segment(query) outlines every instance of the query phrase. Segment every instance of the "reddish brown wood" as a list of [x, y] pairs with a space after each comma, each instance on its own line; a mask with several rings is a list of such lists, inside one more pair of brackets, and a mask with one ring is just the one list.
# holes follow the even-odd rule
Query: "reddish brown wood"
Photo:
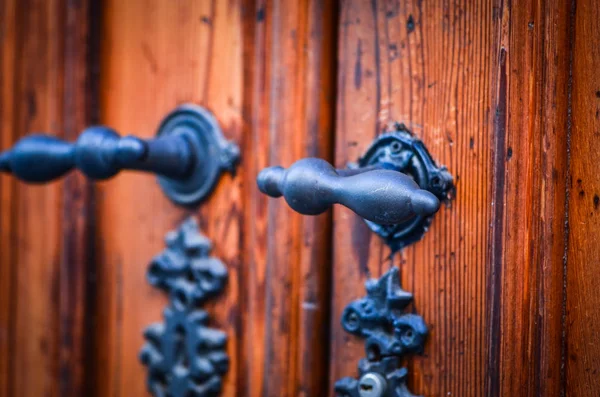
[[563, 389], [562, 322], [564, 291], [565, 210], [567, 165], [567, 130], [570, 39], [569, 32], [571, 3], [559, 1], [533, 1], [524, 5], [499, 7], [497, 16], [501, 27], [495, 61], [497, 75], [494, 82], [494, 133], [495, 137], [493, 209], [492, 218], [493, 229], [489, 239], [491, 257], [489, 321], [488, 388], [490, 395], [559, 395]]
[[[224, 1], [201, 2], [195, 1], [155, 1], [108, 1], [103, 4], [100, 81], [100, 121], [120, 131], [144, 137], [153, 136], [161, 119], [179, 104], [190, 102], [205, 106], [215, 114], [227, 138], [242, 144], [242, 46], [240, 5]], [[164, 292], [151, 287], [146, 280], [146, 272], [150, 259], [164, 248], [163, 237], [167, 231], [175, 228], [188, 214], [168, 201], [152, 176], [128, 173], [100, 186], [97, 196], [98, 311], [98, 321], [95, 346], [98, 355], [97, 368], [97, 396], [138, 396], [146, 394], [146, 371], [139, 361], [138, 354], [144, 342], [142, 332], [146, 326], [162, 320], [162, 312], [168, 303]], [[209, 199], [196, 214], [199, 218], [202, 230], [214, 243], [213, 254], [223, 260], [229, 270], [228, 287], [218, 301], [209, 307], [213, 325], [226, 331], [229, 337], [228, 347], [231, 363], [223, 395], [232, 396], [239, 394], [238, 378], [243, 369], [238, 361], [242, 329], [239, 318], [240, 289], [243, 285], [239, 275], [242, 208], [242, 179], [225, 176]]]
[[[92, 301], [95, 264], [92, 237], [94, 233], [94, 216], [92, 206], [93, 198], [92, 183], [79, 173], [73, 173], [66, 178], [63, 193], [61, 262], [60, 267], [59, 319], [60, 323], [60, 348], [58, 360], [59, 382], [59, 396], [82, 396], [92, 392], [91, 387], [95, 357], [91, 353], [94, 330]], [[92, 27], [97, 25], [93, 20], [99, 17], [91, 0], [66, 0], [64, 7], [64, 95], [64, 110], [63, 135], [65, 139], [74, 141], [84, 129], [93, 123], [93, 116], [92, 104], [96, 103], [97, 90], [92, 80], [97, 61], [97, 47], [94, 41], [98, 32], [93, 32]]]
[[[328, 349], [323, 347], [328, 345], [331, 298], [331, 242], [332, 224], [331, 213], [316, 217], [303, 217], [301, 229], [299, 296], [300, 302], [298, 327], [299, 327], [297, 362], [294, 388], [290, 391], [289, 396], [307, 397], [326, 395], [328, 384]], [[299, 76], [300, 81], [297, 98], [303, 95], [305, 103], [303, 111], [299, 116], [298, 130], [302, 132], [300, 139], [304, 142], [302, 157], [317, 157], [333, 161], [334, 126], [337, 61], [336, 63], [338, 9], [336, 2], [332, 0], [307, 1], [306, 11], [307, 15], [304, 42], [297, 46], [296, 57], [306, 48], [304, 76]]]
[[[12, 292], [16, 288], [14, 277], [16, 270], [14, 263], [16, 240], [15, 226], [16, 192], [14, 179], [0, 174], [0, 328], [0, 396], [5, 397], [9, 396], [10, 389], [13, 328], [12, 323]], [[0, 24], [1, 28], [0, 43], [0, 151], [12, 146], [15, 137], [14, 128], [14, 111], [15, 107], [14, 98], [15, 58], [16, 48], [15, 3], [8, 1], [0, 1]]]
[[[599, 288], [594, 276], [600, 253], [596, 245], [599, 184], [596, 173], [600, 91], [598, 42], [600, 10], [593, 0], [459, 1], [343, 1], [339, 13], [333, 1], [109, 1], [102, 4], [100, 79], [91, 77], [96, 66], [90, 35], [99, 16], [91, 11], [92, 0], [0, 0], [0, 146], [5, 149], [26, 132], [46, 131], [72, 140], [90, 121], [100, 121], [126, 133], [150, 137], [164, 114], [183, 101], [204, 105], [215, 113], [228, 137], [242, 146], [243, 164], [236, 178], [225, 176], [209, 201], [194, 213], [231, 272], [227, 290], [209, 309], [216, 326], [228, 332], [231, 369], [225, 381], [224, 396], [330, 396], [335, 379], [355, 374], [358, 359], [364, 355], [362, 342], [345, 334], [339, 325], [341, 311], [349, 301], [364, 295], [364, 280], [400, 265], [404, 287], [415, 294], [414, 310], [424, 316], [432, 331], [424, 356], [408, 359], [411, 390], [430, 396], [482, 396], [593, 395], [600, 386], [597, 375], [600, 353], [593, 341], [600, 322], [594, 292]], [[189, 214], [169, 203], [150, 176], [124, 174], [93, 191], [80, 175], [70, 176], [66, 183], [31, 188], [2, 175], [0, 181], [0, 397], [91, 395], [145, 396], [145, 370], [137, 359], [144, 327], [160, 319], [168, 298], [147, 284], [145, 274], [150, 258], [163, 248], [163, 235]], [[350, 211], [338, 207], [332, 216], [304, 217], [292, 212], [282, 200], [269, 200], [257, 191], [254, 179], [261, 168], [310, 156], [332, 159], [335, 56], [339, 44], [335, 165], [355, 160], [387, 123], [402, 120], [426, 143], [438, 163], [447, 165], [457, 180], [457, 200], [438, 214], [424, 240], [391, 258], [379, 239]], [[100, 120], [92, 120], [93, 81], [100, 85]], [[97, 264], [98, 286], [90, 284]]]
[[[8, 366], [6, 396], [58, 396], [57, 356], [60, 343], [58, 318], [59, 304], [58, 298], [61, 232], [61, 184], [53, 184], [43, 187], [3, 182], [4, 186], [14, 184], [12, 208], [3, 208], [2, 216], [13, 220], [8, 230], [4, 230], [2, 244], [13, 244], [9, 252], [10, 257], [5, 257], [3, 248], [1, 268], [10, 267], [12, 273], [7, 306], [9, 331], [8, 348], [0, 353]], [[33, 131], [47, 131], [60, 135], [63, 118], [62, 108], [63, 52], [62, 8], [60, 2], [25, 1], [20, 3], [2, 2], [2, 10], [7, 12], [3, 25], [7, 35], [3, 37], [3, 51], [7, 50], [3, 58], [3, 80], [7, 85], [2, 87], [2, 134], [4, 144]]]
[[327, 351], [325, 347], [328, 323], [330, 215], [303, 217], [291, 211], [283, 200], [269, 200], [255, 188], [255, 179], [258, 171], [267, 166], [278, 164], [286, 166], [301, 158], [310, 156], [331, 159], [333, 107], [336, 8], [333, 1], [316, 1], [303, 2], [259, 2], [245, 21], [255, 26], [247, 28], [253, 39], [245, 41], [249, 49], [245, 63], [250, 90], [245, 98], [248, 121], [246, 162], [248, 166], [245, 241], [248, 290], [246, 297], [246, 336], [245, 362], [248, 373], [247, 396], [318, 396], [324, 394], [327, 386]]
[[600, 387], [600, 379], [597, 374], [600, 369], [600, 348], [597, 343], [598, 330], [600, 326], [600, 314], [597, 291], [600, 287], [598, 275], [598, 265], [600, 261], [600, 247], [598, 243], [598, 235], [600, 228], [600, 179], [596, 170], [600, 157], [600, 76], [595, 72], [600, 66], [600, 10], [596, 1], [578, 0], [574, 17], [574, 39], [572, 77], [572, 123], [570, 138], [569, 208], [568, 214], [569, 230], [567, 265], [566, 333], [567, 340], [566, 361], [566, 385], [569, 396], [587, 396], [596, 394]]
[[[209, 308], [217, 326], [228, 332], [231, 367], [226, 379], [225, 396], [251, 396], [320, 395], [326, 386], [326, 351], [323, 347], [327, 328], [329, 216], [303, 221], [283, 204], [260, 197], [254, 181], [259, 169], [275, 162], [288, 163], [308, 155], [330, 158], [332, 130], [333, 56], [335, 17], [333, 3], [233, 4], [217, 1], [211, 3], [113, 2], [104, 5], [101, 81], [101, 121], [123, 131], [150, 137], [161, 117], [178, 103], [192, 102], [204, 105], [215, 113], [228, 137], [242, 146], [244, 162], [235, 179], [227, 177], [199, 211], [203, 231], [215, 242], [214, 254], [223, 259], [230, 269], [229, 286], [218, 303]], [[99, 395], [140, 395], [145, 389], [143, 368], [137, 361], [137, 353], [142, 343], [141, 329], [159, 318], [167, 299], [147, 285], [144, 276], [149, 259], [162, 248], [162, 235], [184, 216], [162, 196], [154, 181], [143, 176], [124, 176], [100, 188], [98, 201], [100, 275], [98, 308], [99, 312], [98, 355]], [[242, 131], [242, 115], [248, 122]], [[241, 229], [242, 215], [246, 225]]]
[[[389, 252], [355, 215], [342, 208], [336, 209], [334, 217], [334, 291], [332, 326], [337, 325], [344, 306], [364, 293], [363, 282], [369, 277], [379, 276], [393, 264], [401, 267], [404, 287], [415, 294], [415, 310], [423, 315], [431, 330], [424, 357], [409, 358], [411, 388], [418, 393], [434, 396], [556, 395], [561, 387], [561, 322], [563, 291], [562, 253], [564, 249], [567, 90], [570, 4], [558, 1], [531, 1], [516, 4], [508, 2], [464, 1], [451, 3], [411, 1], [405, 2], [343, 2], [340, 25], [340, 58], [336, 162], [339, 167], [357, 158], [376, 135], [391, 121], [403, 121], [422, 139], [440, 164], [445, 164], [456, 178], [457, 196], [452, 205], [439, 211], [425, 239], [388, 260]], [[341, 328], [332, 328], [331, 381], [356, 373], [356, 363], [364, 354], [361, 341], [343, 334]]]
[[[71, 179], [63, 191], [61, 183], [38, 187], [18, 184], [9, 177], [2, 177], [2, 240], [0, 311], [0, 396], [83, 395], [86, 362], [83, 352], [87, 311], [84, 289], [87, 276], [84, 258], [87, 254], [85, 234], [88, 227], [85, 211], [87, 199], [85, 194], [79, 194], [82, 183]], [[87, 2], [4, 1], [0, 4], [2, 23], [2, 146], [7, 149], [18, 137], [34, 132], [44, 132], [73, 139], [88, 122], [85, 103], [89, 98], [86, 78], [90, 69], [87, 56], [88, 23]], [[69, 208], [63, 213], [63, 204]]]

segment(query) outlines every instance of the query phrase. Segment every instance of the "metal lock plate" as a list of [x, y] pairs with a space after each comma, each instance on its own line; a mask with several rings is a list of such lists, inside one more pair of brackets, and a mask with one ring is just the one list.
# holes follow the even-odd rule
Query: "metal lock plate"
[[167, 115], [161, 123], [157, 132], [157, 137], [182, 136], [186, 138], [194, 153], [197, 160], [188, 178], [180, 181], [172, 178], [158, 177], [158, 181], [165, 194], [174, 202], [183, 206], [193, 207], [206, 199], [215, 187], [221, 175], [225, 171], [233, 174], [240, 157], [240, 150], [237, 145], [226, 140], [216, 119], [212, 114], [202, 107], [190, 104], [186, 104], [179, 107]]
[[[447, 203], [453, 198], [455, 189], [452, 177], [445, 167], [438, 167], [423, 143], [408, 130], [404, 124], [396, 123], [392, 131], [384, 133], [377, 137], [357, 163], [348, 165], [352, 168], [375, 166], [398, 171], [412, 177], [421, 189], [428, 190], [441, 200]], [[376, 233], [382, 237], [394, 252], [421, 239], [428, 228], [433, 218], [433, 216], [418, 216], [401, 224], [393, 225], [382, 225], [366, 220], [367, 225]]]
[[367, 296], [350, 303], [345, 309], [342, 315], [342, 326], [348, 332], [365, 340], [366, 358], [359, 361], [358, 368], [358, 379], [347, 377], [335, 382], [336, 397], [414, 397], [406, 385], [407, 369], [401, 366], [401, 360], [406, 354], [422, 352], [428, 332], [427, 326], [421, 316], [403, 312], [412, 300], [412, 295], [401, 288], [398, 268], [393, 267], [379, 279], [368, 280], [366, 284]]

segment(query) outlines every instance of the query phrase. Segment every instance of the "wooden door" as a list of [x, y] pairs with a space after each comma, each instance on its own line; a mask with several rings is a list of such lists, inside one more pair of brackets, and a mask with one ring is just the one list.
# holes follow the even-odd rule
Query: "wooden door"
[[77, 175], [47, 186], [27, 186], [2, 175], [2, 234], [0, 396], [74, 395], [133, 396], [146, 394], [145, 370], [138, 358], [145, 326], [160, 320], [169, 297], [149, 285], [145, 276], [150, 260], [164, 248], [164, 235], [192, 214], [198, 219], [202, 231], [214, 244], [213, 254], [225, 263], [230, 274], [225, 292], [208, 307], [213, 326], [228, 333], [229, 370], [223, 386], [223, 395], [286, 395], [297, 389], [308, 395], [321, 395], [327, 387], [327, 337], [331, 215], [308, 219], [292, 213], [283, 203], [269, 200], [257, 191], [254, 180], [259, 170], [273, 163], [291, 164], [297, 158], [312, 156], [332, 159], [337, 8], [333, 2], [272, 3], [231, 1], [2, 1], [2, 147], [6, 148], [27, 132], [42, 131], [72, 139], [87, 125], [94, 123], [109, 125], [122, 133], [152, 138], [161, 119], [178, 104], [191, 103], [204, 106], [216, 116], [226, 137], [239, 145], [244, 160], [235, 177], [224, 177], [208, 201], [194, 211], [181, 210], [166, 199], [152, 177], [132, 173], [94, 186]]
[[[165, 114], [184, 102], [203, 106], [215, 114], [226, 137], [240, 146], [242, 162], [235, 176], [225, 175], [209, 199], [195, 210], [177, 208], [163, 194], [152, 176], [130, 173], [94, 185], [75, 172], [62, 182], [32, 187], [0, 175], [0, 397], [59, 396], [147, 396], [145, 367], [138, 361], [145, 327], [160, 320], [169, 297], [146, 282], [149, 261], [164, 248], [164, 235], [190, 216], [195, 216], [202, 231], [214, 244], [212, 253], [226, 264], [229, 274], [226, 290], [207, 307], [213, 326], [227, 332], [230, 366], [223, 384], [223, 396], [332, 396], [335, 380], [356, 375], [364, 341], [344, 332], [339, 321], [346, 304], [365, 295], [364, 282], [398, 266], [404, 288], [415, 295], [410, 311], [423, 316], [430, 330], [423, 354], [407, 358], [409, 389], [424, 396], [595, 396], [599, 387], [600, 350], [595, 331], [600, 325], [597, 293], [599, 180], [596, 171], [600, 125], [600, 7], [595, 0], [457, 1], [389, 0], [300, 1], [140, 0], [0, 0], [0, 147], [5, 150], [24, 134], [43, 131], [72, 141], [86, 125], [102, 123], [126, 134], [152, 137]], [[303, 157], [321, 157], [342, 168], [362, 155], [372, 140], [394, 121], [403, 122], [422, 140], [438, 163], [446, 165], [456, 181], [456, 199], [440, 210], [423, 239], [395, 254], [353, 213], [342, 206], [315, 218], [294, 213], [283, 200], [270, 199], [259, 193], [254, 180], [264, 166], [288, 165]]]

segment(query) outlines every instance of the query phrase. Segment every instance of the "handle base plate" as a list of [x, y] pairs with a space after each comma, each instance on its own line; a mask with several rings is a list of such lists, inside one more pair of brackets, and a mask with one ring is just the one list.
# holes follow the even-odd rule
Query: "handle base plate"
[[180, 180], [159, 176], [158, 181], [165, 194], [174, 202], [179, 205], [190, 207], [196, 206], [207, 198], [215, 187], [222, 173], [227, 171], [233, 174], [239, 161], [240, 151], [236, 144], [225, 139], [217, 121], [210, 112], [199, 106], [187, 104], [179, 107], [167, 115], [158, 128], [157, 136], [164, 137], [170, 135], [183, 135], [188, 139], [196, 154], [196, 163], [186, 179]]
[[[377, 137], [357, 163], [349, 164], [349, 168], [359, 168], [373, 166], [398, 171], [412, 177], [421, 189], [428, 190], [434, 194], [442, 201], [449, 203], [454, 196], [455, 188], [452, 177], [445, 167], [438, 167], [434, 161], [423, 143], [408, 130], [404, 124], [396, 123], [392, 131], [386, 132]], [[418, 216], [406, 222], [395, 225], [381, 225], [367, 220], [365, 221], [371, 230], [383, 238], [389, 247], [395, 252], [421, 239], [427, 230], [433, 218], [433, 215], [428, 217]]]

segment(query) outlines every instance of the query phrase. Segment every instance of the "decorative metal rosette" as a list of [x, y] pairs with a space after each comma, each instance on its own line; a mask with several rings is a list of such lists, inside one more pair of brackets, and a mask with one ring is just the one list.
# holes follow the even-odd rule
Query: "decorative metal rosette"
[[209, 327], [209, 317], [207, 312], [199, 308], [204, 302], [220, 293], [225, 286], [227, 278], [227, 269], [219, 259], [208, 256], [212, 246], [210, 240], [200, 233], [196, 220], [190, 216], [177, 230], [169, 232], [166, 237], [166, 249], [154, 258], [146, 275], [151, 284], [166, 291], [170, 296], [170, 305], [164, 310], [164, 323], [153, 324], [145, 330], [144, 335], [147, 341], [140, 353], [140, 359], [148, 369], [147, 385], [149, 390], [155, 397], [219, 396], [222, 388], [222, 378], [228, 369], [229, 361], [226, 351], [227, 336], [223, 331]]
[[[377, 137], [357, 163], [349, 165], [353, 167], [363, 167], [374, 166], [398, 171], [411, 176], [420, 187], [433, 193], [442, 201], [449, 202], [453, 197], [455, 188], [453, 183], [453, 179], [446, 167], [438, 167], [423, 143], [408, 130], [404, 124], [396, 123], [393, 130], [382, 134]], [[424, 217], [419, 216], [401, 224], [393, 225], [381, 225], [370, 221], [366, 221], [371, 230], [382, 237], [394, 252], [421, 239], [431, 223], [433, 216]]]
[[362, 359], [358, 365], [359, 375], [357, 379], [348, 377], [335, 382], [336, 397], [407, 397], [412, 396], [406, 385], [407, 370], [401, 366], [401, 359], [405, 354], [422, 352], [428, 331], [426, 324], [421, 316], [403, 312], [412, 299], [412, 295], [401, 288], [398, 268], [393, 267], [380, 278], [366, 281], [367, 296], [351, 303], [346, 307], [342, 315], [342, 326], [348, 332], [365, 339], [366, 358]]

